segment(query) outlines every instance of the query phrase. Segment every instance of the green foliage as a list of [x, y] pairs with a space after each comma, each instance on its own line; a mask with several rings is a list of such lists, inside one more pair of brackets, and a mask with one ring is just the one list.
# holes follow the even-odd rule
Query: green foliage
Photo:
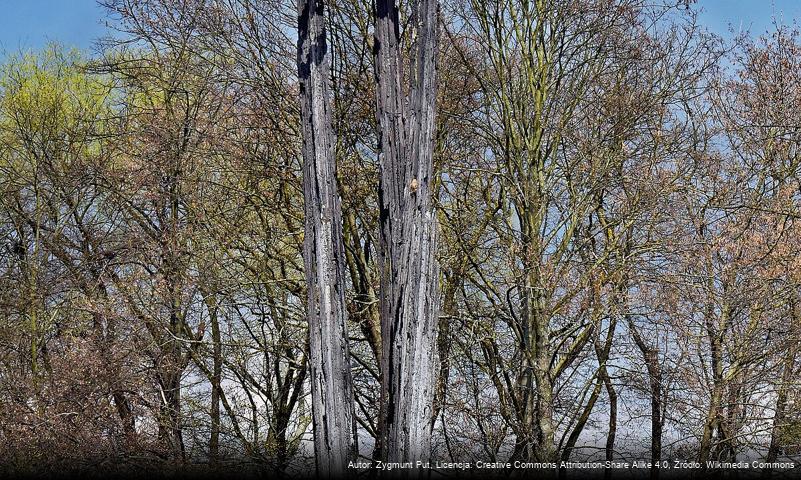
[[[102, 82], [101, 77], [87, 75], [82, 55], [76, 50], [65, 51], [57, 45], [51, 45], [39, 54], [26, 53], [13, 57], [3, 65], [0, 71], [0, 134], [3, 148], [8, 154], [3, 156], [3, 164], [9, 162], [11, 157], [15, 157], [30, 165], [42, 160], [54, 161], [56, 155], [67, 161], [77, 153], [95, 153], [99, 147], [96, 142], [86, 141], [103, 133], [108, 126], [101, 121], [109, 112], [107, 103], [108, 89]], [[79, 144], [81, 151], [75, 151]], [[62, 155], [68, 152], [74, 155]]]

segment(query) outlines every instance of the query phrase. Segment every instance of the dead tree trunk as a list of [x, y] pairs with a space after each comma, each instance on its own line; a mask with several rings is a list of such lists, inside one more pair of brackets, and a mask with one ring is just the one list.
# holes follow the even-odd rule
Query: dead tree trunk
[[342, 215], [336, 180], [333, 134], [329, 96], [329, 63], [325, 29], [323, 0], [298, 0], [298, 65], [301, 105], [301, 124], [303, 136], [304, 192], [305, 214], [304, 260], [307, 287], [307, 316], [309, 325], [310, 365], [315, 453], [318, 475], [339, 478], [344, 476], [348, 461], [356, 458], [357, 446], [346, 318], [345, 287], [345, 256], [342, 235]]
[[[438, 267], [435, 256], [436, 248], [437, 222], [432, 203], [434, 134], [437, 68], [438, 8], [436, 0], [419, 0], [409, 23], [414, 30], [410, 67], [405, 76], [400, 48], [399, 10], [393, 0], [375, 0], [375, 39], [374, 46], [380, 151], [379, 161], [380, 177], [379, 197], [380, 211], [380, 304], [382, 336], [382, 394], [380, 418], [380, 442], [383, 457], [390, 461], [424, 461], [429, 458], [434, 394], [436, 382], [436, 353], [438, 301]], [[407, 77], [410, 83], [408, 96], [402, 86]]]

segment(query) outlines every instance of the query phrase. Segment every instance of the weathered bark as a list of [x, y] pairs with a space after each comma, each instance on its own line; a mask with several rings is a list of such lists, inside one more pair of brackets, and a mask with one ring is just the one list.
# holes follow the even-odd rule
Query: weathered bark
[[424, 461], [429, 458], [434, 392], [436, 384], [436, 354], [438, 298], [438, 267], [435, 256], [436, 250], [437, 222], [432, 203], [433, 164], [438, 30], [438, 6], [436, 0], [419, 0], [410, 23], [416, 31], [412, 65], [408, 73], [411, 84], [408, 98], [402, 85], [404, 77], [400, 48], [400, 33], [398, 9], [393, 0], [375, 0], [375, 35], [374, 50], [376, 70], [377, 114], [380, 144], [379, 168], [380, 172], [379, 200], [380, 206], [380, 304], [382, 335], [382, 394], [380, 418], [380, 440], [383, 456], [389, 461]]
[[324, 17], [324, 0], [298, 0], [298, 69], [300, 86], [304, 176], [305, 232], [303, 253], [307, 286], [307, 316], [309, 324], [310, 365], [315, 453], [318, 475], [334, 478], [342, 477], [349, 460], [354, 459], [357, 453], [353, 391], [346, 320], [345, 285], [345, 256], [342, 235], [342, 215], [336, 180], [333, 134], [329, 96], [329, 64]]

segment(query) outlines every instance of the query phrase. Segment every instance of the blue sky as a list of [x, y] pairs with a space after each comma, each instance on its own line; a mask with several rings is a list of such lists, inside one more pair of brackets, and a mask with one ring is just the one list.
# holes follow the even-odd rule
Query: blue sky
[[760, 35], [770, 28], [774, 16], [782, 25], [792, 25], [794, 19], [801, 21], [801, 1], [797, 0], [698, 0], [696, 6], [701, 7], [700, 23], [715, 33], [728, 37], [730, 25], [737, 32], [744, 30], [750, 30], [752, 34]]
[[86, 50], [91, 49], [93, 40], [103, 35], [105, 31], [103, 24], [105, 13], [95, 0], [0, 0], [0, 50], [0, 54], [17, 52], [21, 50], [40, 49], [50, 41], [54, 41], [70, 47], [76, 47]]
[[[90, 49], [94, 39], [104, 34], [104, 10], [93, 0], [0, 0], [0, 54], [22, 50], [39, 49], [50, 41], [56, 41], [66, 46]], [[714, 32], [728, 37], [729, 25], [737, 29], [749, 29], [756, 34], [761, 34], [768, 28], [774, 15], [782, 15], [784, 24], [791, 24], [794, 18], [801, 20], [801, 0], [699, 0], [697, 5], [703, 8], [700, 21]]]

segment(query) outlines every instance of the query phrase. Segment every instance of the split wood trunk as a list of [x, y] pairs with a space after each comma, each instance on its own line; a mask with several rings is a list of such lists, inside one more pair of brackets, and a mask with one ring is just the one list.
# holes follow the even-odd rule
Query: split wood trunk
[[342, 235], [342, 216], [335, 172], [334, 144], [329, 95], [329, 62], [324, 19], [324, 0], [298, 0], [298, 65], [301, 107], [301, 124], [303, 139], [303, 181], [305, 212], [305, 232], [303, 253], [307, 286], [307, 315], [309, 326], [309, 359], [315, 452], [318, 476], [340, 478], [344, 476], [348, 461], [356, 458], [357, 446], [353, 405], [353, 389], [350, 369], [345, 298], [345, 256]]
[[[414, 41], [409, 68], [405, 73], [400, 47], [399, 10], [393, 0], [375, 0], [375, 39], [374, 46], [380, 151], [379, 161], [380, 177], [379, 197], [380, 211], [380, 308], [382, 339], [382, 393], [379, 443], [384, 458], [389, 461], [425, 461], [430, 458], [434, 392], [436, 385], [436, 353], [438, 302], [438, 266], [436, 260], [437, 222], [432, 203], [434, 131], [437, 72], [438, 8], [436, 0], [417, 1], [410, 24]], [[403, 86], [408, 79], [408, 90]]]

